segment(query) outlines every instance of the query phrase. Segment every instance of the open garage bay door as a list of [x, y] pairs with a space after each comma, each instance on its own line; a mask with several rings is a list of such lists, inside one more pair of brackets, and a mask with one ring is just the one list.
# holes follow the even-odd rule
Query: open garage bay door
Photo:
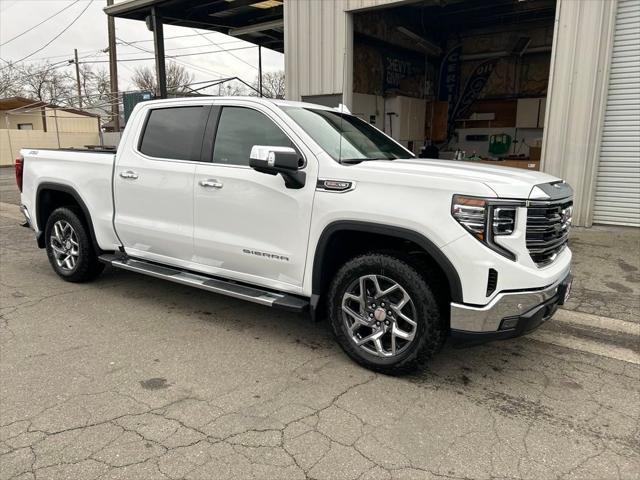
[[619, 0], [617, 13], [606, 110], [603, 128], [594, 210], [594, 223], [635, 226], [640, 227], [640, 2], [636, 0]]

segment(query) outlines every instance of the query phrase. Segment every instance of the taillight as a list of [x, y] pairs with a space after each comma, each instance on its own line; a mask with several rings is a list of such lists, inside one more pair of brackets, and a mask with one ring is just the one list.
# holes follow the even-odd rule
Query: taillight
[[21, 193], [23, 189], [23, 181], [24, 163], [24, 159], [22, 156], [18, 156], [15, 161], [15, 171], [16, 183]]

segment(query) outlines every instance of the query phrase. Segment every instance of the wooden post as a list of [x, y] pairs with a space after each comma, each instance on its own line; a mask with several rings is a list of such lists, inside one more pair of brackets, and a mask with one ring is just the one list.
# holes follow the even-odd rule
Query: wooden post
[[74, 49], [74, 60], [76, 72], [77, 85], [78, 101], [79, 108], [81, 109], [83, 108], [82, 99], [80, 73], [78, 59], [78, 50]]
[[[109, 58], [111, 101], [111, 111], [114, 129], [114, 131], [119, 132], [120, 130], [119, 104], [118, 83], [117, 58], [116, 47], [114, 18], [108, 14], [108, 42]], [[107, 0], [107, 6], [112, 6], [115, 0]]]

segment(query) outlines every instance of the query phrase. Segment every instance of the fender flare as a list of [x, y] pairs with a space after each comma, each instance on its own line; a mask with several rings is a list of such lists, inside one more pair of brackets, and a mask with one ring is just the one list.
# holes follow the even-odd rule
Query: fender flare
[[65, 184], [50, 182], [44, 182], [39, 184], [36, 191], [36, 218], [40, 232], [37, 240], [39, 248], [44, 248], [45, 245], [44, 232], [45, 225], [41, 225], [41, 194], [42, 190], [49, 190], [62, 192], [71, 195], [79, 206], [87, 222], [90, 236], [93, 245], [97, 254], [103, 251], [98, 244], [94, 229], [91, 215], [89, 210], [79, 194], [73, 187]]
[[410, 229], [395, 226], [359, 221], [341, 220], [333, 222], [326, 226], [321, 235], [317, 244], [313, 263], [312, 282], [312, 291], [311, 306], [313, 311], [318, 304], [321, 293], [322, 267], [328, 244], [333, 234], [340, 231], [349, 230], [383, 235], [413, 242], [425, 250], [443, 271], [447, 279], [452, 302], [463, 302], [462, 285], [457, 271], [451, 262], [433, 242], [423, 235]]

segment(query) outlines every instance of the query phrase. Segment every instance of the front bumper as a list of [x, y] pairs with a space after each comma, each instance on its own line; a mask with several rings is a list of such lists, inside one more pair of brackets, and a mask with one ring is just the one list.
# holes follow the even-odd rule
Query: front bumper
[[517, 337], [533, 330], [552, 317], [559, 305], [564, 304], [570, 290], [573, 277], [570, 273], [552, 285], [543, 289], [530, 291], [506, 292], [497, 295], [491, 303], [482, 307], [477, 307], [461, 304], [451, 303], [451, 336], [454, 343], [459, 344], [477, 344], [495, 340]]

